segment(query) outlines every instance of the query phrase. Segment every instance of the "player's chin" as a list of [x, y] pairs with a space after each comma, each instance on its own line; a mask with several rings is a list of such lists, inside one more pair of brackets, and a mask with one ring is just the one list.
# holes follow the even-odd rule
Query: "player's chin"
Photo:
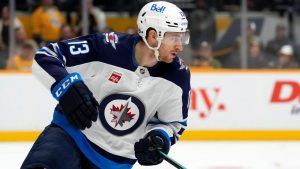
[[165, 63], [172, 63], [174, 59], [170, 59]]
[[167, 59], [167, 63], [169, 63], [173, 62], [174, 58], [175, 60], [176, 54], [171, 54]]
[[172, 63], [174, 59], [175, 58], [168, 58], [161, 61], [164, 61], [162, 62], [168, 63]]
[[169, 63], [173, 62], [173, 61], [176, 56], [175, 54], [171, 54], [160, 58], [162, 62]]

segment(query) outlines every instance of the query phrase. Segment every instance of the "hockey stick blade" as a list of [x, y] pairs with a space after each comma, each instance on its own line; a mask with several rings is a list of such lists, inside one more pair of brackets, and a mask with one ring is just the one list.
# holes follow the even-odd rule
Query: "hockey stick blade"
[[164, 160], [165, 160], [172, 165], [178, 169], [187, 169], [187, 168], [183, 166], [170, 157], [166, 154], [161, 151], [159, 151], [159, 152], [162, 156]]

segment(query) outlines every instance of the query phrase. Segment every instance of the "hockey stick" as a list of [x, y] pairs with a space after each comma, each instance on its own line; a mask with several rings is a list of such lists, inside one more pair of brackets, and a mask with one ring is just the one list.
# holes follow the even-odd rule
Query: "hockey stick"
[[166, 154], [161, 151], [158, 152], [162, 155], [162, 156], [164, 160], [165, 160], [178, 169], [187, 169], [187, 168], [183, 166], [170, 157]]

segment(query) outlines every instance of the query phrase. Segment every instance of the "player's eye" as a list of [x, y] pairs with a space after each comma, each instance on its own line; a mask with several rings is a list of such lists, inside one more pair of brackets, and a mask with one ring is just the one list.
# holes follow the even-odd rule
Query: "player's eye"
[[170, 43], [177, 43], [188, 44], [189, 38], [189, 34], [185, 32], [186, 33], [171, 34], [169, 34], [165, 35], [164, 39], [166, 40]]

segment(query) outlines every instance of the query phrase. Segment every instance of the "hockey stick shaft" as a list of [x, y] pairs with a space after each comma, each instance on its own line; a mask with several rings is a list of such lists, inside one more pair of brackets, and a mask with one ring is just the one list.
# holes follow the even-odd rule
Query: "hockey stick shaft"
[[161, 151], [158, 152], [162, 155], [162, 156], [164, 160], [165, 160], [178, 169], [187, 169], [187, 168], [183, 166], [170, 157], [166, 154]]

